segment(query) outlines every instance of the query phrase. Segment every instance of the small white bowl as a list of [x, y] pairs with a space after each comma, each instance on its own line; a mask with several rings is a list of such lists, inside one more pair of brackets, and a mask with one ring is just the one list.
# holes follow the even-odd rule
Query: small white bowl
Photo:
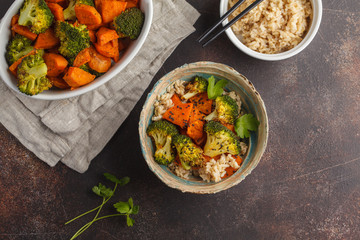
[[139, 37], [134, 41], [130, 45], [122, 56], [119, 62], [113, 65], [107, 73], [88, 84], [74, 90], [69, 90], [51, 89], [34, 96], [29, 96], [20, 92], [17, 87], [17, 80], [8, 69], [8, 65], [5, 58], [6, 47], [11, 35], [10, 25], [12, 16], [17, 14], [24, 1], [25, 0], [16, 0], [11, 6], [1, 20], [0, 29], [0, 76], [7, 86], [16, 92], [34, 99], [51, 100], [58, 100], [77, 96], [93, 90], [107, 82], [127, 66], [136, 55], [141, 48], [149, 32], [153, 16], [153, 7], [152, 0], [140, 0], [141, 9], [145, 15], [145, 19], [142, 31]]
[[[319, 28], [322, 16], [322, 0], [310, 0], [312, 5], [313, 17], [310, 28], [304, 39], [295, 47], [287, 51], [281, 53], [275, 54], [268, 54], [260, 53], [249, 48], [240, 41], [238, 37], [233, 32], [231, 27], [226, 30], [226, 34], [235, 46], [246, 54], [252, 57], [263, 60], [270, 61], [276, 61], [286, 59], [292, 57], [300, 52], [308, 46], [315, 36]], [[228, 10], [228, 0], [220, 0], [220, 16], [223, 16]], [[225, 26], [228, 22], [227, 18], [223, 23]]]

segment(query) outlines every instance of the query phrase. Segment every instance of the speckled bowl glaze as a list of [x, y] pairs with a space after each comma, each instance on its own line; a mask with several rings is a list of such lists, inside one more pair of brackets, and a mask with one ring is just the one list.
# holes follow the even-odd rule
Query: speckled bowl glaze
[[[139, 128], [140, 142], [143, 155], [151, 171], [153, 171], [157, 177], [170, 187], [177, 189], [183, 192], [188, 192], [200, 194], [205, 194], [216, 193], [234, 186], [244, 180], [247, 175], [249, 175], [259, 162], [266, 148], [268, 136], [268, 121], [265, 106], [259, 94], [249, 80], [229, 66], [222, 64], [210, 62], [197, 62], [195, 63], [187, 64], [172, 71], [160, 79], [155, 85], [149, 94], [141, 112], [139, 124]], [[252, 132], [249, 142], [249, 148], [245, 159], [239, 170], [233, 175], [217, 183], [212, 182], [208, 183], [196, 178], [186, 180], [179, 177], [174, 174], [165, 166], [160, 165], [155, 162], [153, 157], [154, 149], [152, 141], [146, 134], [146, 130], [151, 121], [153, 115], [156, 96], [165, 93], [167, 87], [179, 79], [187, 81], [191, 80], [194, 75], [199, 75], [207, 78], [213, 75], [217, 79], [225, 79], [229, 81], [226, 90], [235, 91], [242, 97], [243, 106], [247, 112], [252, 113], [261, 122], [257, 132]]]

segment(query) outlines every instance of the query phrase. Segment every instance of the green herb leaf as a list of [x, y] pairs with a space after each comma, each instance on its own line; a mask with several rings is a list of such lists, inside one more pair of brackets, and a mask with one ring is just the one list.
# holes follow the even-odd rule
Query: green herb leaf
[[119, 212], [123, 214], [125, 214], [129, 213], [130, 209], [131, 209], [129, 204], [128, 202], [124, 202], [120, 201], [118, 202], [113, 205], [116, 209]]
[[132, 227], [135, 221], [133, 220], [135, 219], [133, 219], [128, 216], [127, 217], [127, 225], [130, 227]]
[[112, 189], [108, 188], [104, 185], [100, 183], [99, 184], [98, 186], [94, 186], [92, 189], [93, 192], [98, 195], [98, 196], [107, 198], [112, 196], [113, 194], [113, 193]]
[[109, 173], [104, 173], [104, 175], [106, 178], [107, 179], [113, 182], [114, 183], [116, 183], [120, 185], [121, 186], [123, 186], [127, 184], [130, 180], [130, 178], [129, 177], [125, 177], [121, 179], [119, 179], [113, 175]]
[[214, 76], [211, 76], [208, 80], [208, 90], [207, 88], [208, 98], [211, 99], [216, 99], [216, 97], [221, 96], [224, 90], [223, 89], [227, 84], [228, 83], [226, 80], [222, 79], [216, 82], [216, 84], [215, 85], [215, 80]]
[[256, 131], [260, 123], [259, 122], [252, 114], [245, 114], [236, 120], [235, 125], [235, 130], [237, 134], [240, 138], [246, 138], [250, 137], [250, 132], [248, 131]]
[[134, 215], [138, 214], [139, 210], [139, 207], [140, 206], [136, 205], [132, 208], [132, 214], [134, 214]]
[[129, 198], [128, 202], [130, 207], [133, 208], [133, 199], [131, 198]]

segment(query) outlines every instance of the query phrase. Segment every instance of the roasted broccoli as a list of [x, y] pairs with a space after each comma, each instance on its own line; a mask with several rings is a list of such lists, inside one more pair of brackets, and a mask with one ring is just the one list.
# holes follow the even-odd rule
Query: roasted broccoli
[[183, 98], [187, 100], [188, 99], [194, 96], [199, 93], [205, 92], [207, 91], [208, 83], [207, 79], [204, 78], [200, 76], [196, 76], [191, 82], [187, 84], [185, 88], [187, 94], [183, 95]]
[[19, 20], [18, 21], [19, 25], [26, 26], [30, 27], [30, 31], [37, 34], [45, 32], [52, 24], [53, 22], [54, 16], [44, 0], [25, 0], [20, 12]]
[[140, 35], [143, 25], [145, 17], [143, 12], [139, 9], [135, 7], [127, 9], [118, 16], [114, 18], [113, 23], [118, 34], [122, 37], [128, 37], [131, 39], [135, 39]]
[[33, 50], [34, 48], [31, 46], [32, 42], [31, 40], [21, 35], [17, 34], [8, 44], [6, 49], [6, 53], [5, 56], [8, 64], [10, 65], [23, 56], [27, 54]]
[[24, 58], [19, 66], [17, 70], [18, 83], [18, 87], [20, 91], [28, 95], [35, 95], [39, 93], [52, 87], [51, 81], [46, 77], [47, 73], [47, 67], [43, 59], [42, 54], [43, 56], [43, 51], [39, 51], [34, 55], [30, 55]]
[[156, 162], [163, 165], [167, 165], [171, 163], [175, 159], [175, 155], [174, 151], [171, 146], [172, 138], [179, 133], [177, 129], [172, 123], [163, 120], [153, 122], [149, 125], [147, 129], [147, 133], [154, 141], [156, 148], [155, 155], [154, 153], [154, 158]]
[[205, 124], [204, 130], [207, 134], [207, 139], [206, 143], [204, 147], [204, 154], [208, 156], [213, 157], [225, 153], [229, 153], [233, 155], [239, 154], [241, 151], [240, 141], [234, 133], [224, 126], [218, 122], [214, 121], [210, 121]]
[[172, 141], [176, 148], [181, 163], [184, 169], [188, 170], [193, 166], [201, 166], [203, 162], [204, 159], [202, 155], [203, 151], [203, 150], [195, 145], [190, 138], [184, 135], [183, 135], [177, 134], [179, 135], [174, 136]]
[[92, 0], [70, 0], [67, 8], [63, 11], [65, 21], [66, 20], [75, 20], [76, 18], [75, 9], [75, 5], [78, 4], [83, 4], [91, 6], [95, 7], [94, 6], [94, 1]]
[[90, 41], [89, 32], [87, 29], [86, 25], [78, 24], [75, 28], [75, 26], [69, 23], [65, 22], [57, 22], [55, 29], [56, 36], [60, 39], [59, 53], [68, 58], [73, 58], [82, 50], [86, 48], [90, 47]]
[[239, 113], [238, 112], [238, 106], [235, 100], [227, 95], [223, 95], [218, 97], [215, 100], [216, 106], [214, 111], [203, 119], [207, 120], [205, 121], [215, 120], [219, 121], [224, 124], [233, 124], [237, 117]]

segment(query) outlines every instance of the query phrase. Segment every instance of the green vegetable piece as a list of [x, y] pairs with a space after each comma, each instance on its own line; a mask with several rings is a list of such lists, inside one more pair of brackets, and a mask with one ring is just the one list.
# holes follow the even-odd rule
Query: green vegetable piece
[[236, 101], [232, 98], [231, 97], [226, 95], [221, 95], [223, 96], [218, 96], [215, 100], [216, 106], [214, 111], [203, 119], [207, 121], [213, 120], [217, 120], [221, 122], [223, 124], [233, 124], [235, 121], [239, 113], [238, 110], [238, 105]]
[[202, 157], [203, 150], [195, 145], [192, 141], [188, 136], [182, 135], [181, 136], [180, 134], [173, 137], [173, 143], [175, 146], [181, 163], [184, 169], [188, 170], [193, 166], [201, 166], [204, 160], [203, 155]]
[[127, 217], [127, 225], [130, 227], [132, 227], [135, 221], [135, 220], [131, 218], [128, 216]]
[[25, 0], [22, 7], [21, 6], [19, 19], [18, 21], [19, 25], [26, 26], [30, 28], [30, 31], [37, 34], [45, 32], [52, 24], [54, 19], [54, 16], [44, 0]]
[[186, 92], [182, 97], [187, 100], [188, 99], [200, 93], [206, 92], [208, 87], [208, 81], [204, 78], [200, 76], [195, 76], [193, 80], [187, 84], [185, 88]]
[[6, 51], [5, 57], [7, 62], [9, 66], [11, 65], [20, 58], [24, 56], [33, 50], [34, 48], [31, 46], [32, 42], [31, 40], [21, 35], [17, 34], [16, 34], [14, 38], [10, 40], [7, 46]]
[[119, 213], [126, 214], [130, 211], [131, 208], [128, 202], [124, 202], [120, 201], [118, 202], [113, 205]]
[[256, 131], [260, 123], [252, 114], [245, 114], [236, 120], [235, 125], [235, 130], [237, 134], [240, 138], [246, 138], [250, 137], [250, 132], [248, 131]]
[[114, 18], [113, 23], [114, 26], [117, 33], [121, 36], [129, 37], [131, 39], [137, 39], [140, 34], [144, 23], [145, 17], [144, 13], [138, 8], [135, 7], [127, 9], [118, 16]]
[[216, 97], [221, 96], [224, 90], [223, 89], [227, 84], [228, 83], [226, 80], [222, 79], [216, 82], [216, 84], [215, 85], [215, 80], [214, 76], [211, 76], [208, 80], [208, 86], [207, 91], [209, 100], [210, 99], [216, 99]]
[[98, 195], [98, 196], [107, 198], [112, 196], [115, 193], [111, 190], [113, 189], [108, 188], [104, 185], [100, 183], [99, 184], [98, 186], [94, 186], [92, 189], [93, 192]]

